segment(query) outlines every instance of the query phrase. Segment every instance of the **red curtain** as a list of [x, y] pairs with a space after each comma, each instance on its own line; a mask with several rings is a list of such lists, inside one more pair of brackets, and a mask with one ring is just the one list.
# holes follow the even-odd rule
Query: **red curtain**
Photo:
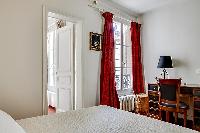
[[105, 20], [103, 36], [102, 49], [101, 69], [100, 80], [100, 103], [101, 105], [105, 105], [117, 108], [119, 108], [119, 101], [116, 89], [115, 82], [115, 71], [114, 66], [115, 68], [114, 57], [114, 40], [113, 21], [113, 14], [108, 12], [104, 12], [102, 16], [103, 16]]
[[131, 33], [132, 49], [132, 66], [133, 82], [133, 89], [135, 94], [144, 93], [144, 84], [143, 73], [143, 69], [141, 61], [141, 53], [140, 36], [140, 31], [141, 25], [135, 22], [131, 22]]

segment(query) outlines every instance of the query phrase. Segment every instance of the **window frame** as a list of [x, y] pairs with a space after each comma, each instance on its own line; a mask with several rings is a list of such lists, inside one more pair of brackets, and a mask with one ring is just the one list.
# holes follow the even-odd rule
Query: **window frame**
[[[124, 25], [127, 25], [129, 27], [130, 24], [125, 23], [125, 22], [114, 19], [113, 24], [116, 23], [114, 22], [120, 23], [121, 30], [120, 33], [121, 31], [120, 37], [121, 35], [120, 43], [121, 53], [120, 51], [121, 57], [119, 58], [121, 58], [120, 62], [121, 66], [119, 67], [116, 67], [115, 65], [115, 71], [116, 69], [117, 68], [121, 70], [120, 77], [120, 89], [117, 89], [118, 95], [121, 96], [125, 95], [129, 95], [133, 94], [132, 81], [133, 80], [132, 77], [132, 71], [131, 74], [131, 78], [130, 76], [131, 82], [130, 80], [131, 84], [131, 87], [127, 89], [124, 89], [123, 85], [125, 84], [123, 84], [124, 78], [123, 80], [124, 76], [124, 68], [133, 68], [128, 66], [124, 67], [125, 60], [124, 62], [124, 48], [128, 47], [130, 47], [131, 50], [131, 43], [130, 46], [129, 45], [125, 45], [124, 42], [124, 36], [125, 36], [124, 32], [125, 34], [124, 29]], [[116, 43], [114, 44], [115, 46], [116, 49]], [[118, 43], [117, 45], [119, 45]], [[127, 61], [126, 62], [127, 64]]]

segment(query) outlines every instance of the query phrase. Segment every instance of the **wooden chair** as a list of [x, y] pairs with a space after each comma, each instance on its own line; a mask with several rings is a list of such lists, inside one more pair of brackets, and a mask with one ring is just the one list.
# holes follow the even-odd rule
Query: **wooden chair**
[[187, 115], [187, 111], [189, 108], [189, 106], [183, 102], [180, 102], [179, 99], [180, 91], [181, 79], [159, 79], [159, 84], [158, 82], [159, 88], [159, 116], [161, 119], [161, 111], [166, 111], [166, 121], [169, 122], [169, 112], [174, 112], [175, 114], [175, 121], [177, 124], [178, 113], [184, 114], [184, 127], [186, 127]]

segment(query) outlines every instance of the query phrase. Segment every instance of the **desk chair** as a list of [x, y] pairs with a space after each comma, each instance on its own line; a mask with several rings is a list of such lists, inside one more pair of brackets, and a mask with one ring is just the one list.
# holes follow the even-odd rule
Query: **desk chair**
[[180, 102], [179, 99], [180, 91], [181, 79], [159, 79], [159, 84], [158, 82], [159, 88], [159, 105], [158, 103], [159, 109], [159, 116], [161, 119], [161, 111], [166, 111], [166, 121], [169, 122], [169, 112], [174, 112], [175, 114], [175, 121], [177, 124], [178, 113], [184, 114], [184, 127], [186, 127], [187, 115], [187, 111], [189, 108], [189, 106], [183, 102]]

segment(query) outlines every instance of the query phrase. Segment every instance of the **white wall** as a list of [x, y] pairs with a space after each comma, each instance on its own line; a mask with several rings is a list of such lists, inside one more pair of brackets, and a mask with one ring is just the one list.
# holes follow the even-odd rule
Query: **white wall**
[[42, 5], [44, 4], [53, 9], [67, 15], [79, 18], [83, 20], [83, 42], [82, 51], [83, 91], [83, 106], [86, 107], [97, 105], [99, 101], [99, 80], [100, 52], [89, 51], [89, 32], [94, 32], [101, 33], [102, 29], [102, 18], [98, 12], [88, 6], [88, 0], [19, 0], [15, 1], [11, 0], [1, 0], [0, 3], [0, 51], [0, 109], [4, 110], [12, 115], [16, 119], [35, 116], [42, 114]]
[[156, 80], [154, 79], [157, 75], [159, 78], [162, 71], [162, 69], [158, 69], [157, 66], [159, 56], [163, 55], [167, 55], [172, 56], [174, 63], [174, 69], [168, 70], [170, 78], [183, 78], [182, 83], [196, 84], [200, 82], [200, 74], [196, 74], [196, 70], [200, 68], [200, 62], [199, 58], [200, 52], [200, 17], [199, 13], [200, 5], [200, 0], [190, 0], [187, 2], [167, 6], [163, 8], [157, 9], [151, 12], [147, 13], [143, 15], [142, 38], [143, 55], [145, 76], [146, 83], [155, 83]]

